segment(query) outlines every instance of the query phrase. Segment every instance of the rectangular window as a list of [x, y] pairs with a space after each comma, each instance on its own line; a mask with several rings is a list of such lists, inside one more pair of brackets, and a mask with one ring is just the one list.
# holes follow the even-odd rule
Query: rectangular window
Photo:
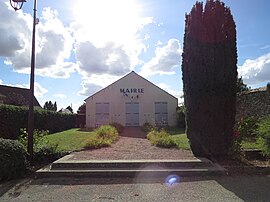
[[160, 125], [168, 125], [168, 106], [167, 102], [155, 102], [155, 124]]
[[109, 103], [96, 103], [95, 105], [96, 115], [95, 113], [96, 119], [96, 126], [105, 125], [105, 124], [109, 124]]
[[137, 102], [127, 102], [126, 104], [125, 102], [126, 108], [126, 126], [139, 126], [139, 103]]

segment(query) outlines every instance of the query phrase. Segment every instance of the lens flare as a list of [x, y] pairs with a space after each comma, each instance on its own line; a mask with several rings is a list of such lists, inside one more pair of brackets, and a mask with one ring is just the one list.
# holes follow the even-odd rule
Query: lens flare
[[178, 185], [180, 182], [180, 177], [177, 175], [170, 175], [166, 178], [165, 182], [168, 187], [172, 187]]

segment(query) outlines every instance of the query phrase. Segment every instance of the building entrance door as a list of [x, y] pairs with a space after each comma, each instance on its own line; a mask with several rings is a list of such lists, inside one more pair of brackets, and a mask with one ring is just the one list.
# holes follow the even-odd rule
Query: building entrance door
[[127, 102], [125, 103], [126, 113], [126, 126], [139, 126], [139, 103], [137, 102]]

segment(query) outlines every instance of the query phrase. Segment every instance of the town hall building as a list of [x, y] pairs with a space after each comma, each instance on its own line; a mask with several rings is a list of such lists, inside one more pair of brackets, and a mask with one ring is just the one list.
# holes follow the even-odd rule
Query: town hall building
[[172, 126], [176, 125], [176, 110], [178, 103], [177, 98], [153, 84], [133, 71], [132, 71], [115, 82], [99, 91], [86, 99], [86, 127], [90, 128], [115, 122], [122, 124], [124, 126], [141, 126], [145, 123], [149, 123], [152, 125], [167, 125]]

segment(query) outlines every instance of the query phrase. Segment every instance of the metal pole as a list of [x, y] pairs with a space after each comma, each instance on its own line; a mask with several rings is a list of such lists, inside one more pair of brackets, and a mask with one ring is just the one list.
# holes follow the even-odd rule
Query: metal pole
[[37, 12], [36, 5], [36, 0], [34, 0], [33, 17], [33, 23], [32, 42], [31, 63], [30, 85], [29, 102], [28, 124], [28, 147], [29, 159], [31, 165], [33, 162], [33, 143], [34, 125], [34, 78], [35, 60], [35, 40], [36, 22], [36, 10]]

